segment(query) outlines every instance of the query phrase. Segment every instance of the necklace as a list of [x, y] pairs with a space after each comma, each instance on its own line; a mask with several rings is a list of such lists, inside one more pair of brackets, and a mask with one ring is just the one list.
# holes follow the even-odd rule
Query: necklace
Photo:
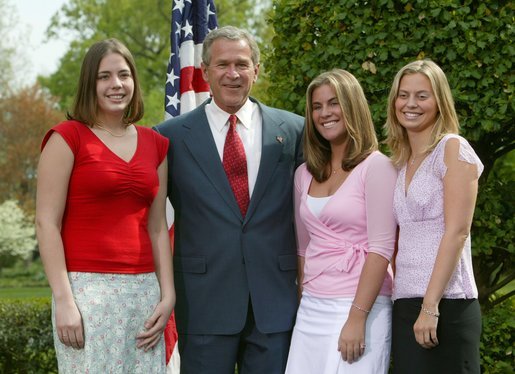
[[343, 169], [341, 167], [336, 169], [331, 169], [331, 174], [334, 175], [341, 170]]
[[116, 137], [123, 137], [127, 134], [127, 130], [128, 126], [124, 129], [124, 133], [122, 134], [117, 134], [99, 124], [95, 124], [94, 126], [99, 128], [100, 129], [105, 131], [111, 135], [111, 136]]

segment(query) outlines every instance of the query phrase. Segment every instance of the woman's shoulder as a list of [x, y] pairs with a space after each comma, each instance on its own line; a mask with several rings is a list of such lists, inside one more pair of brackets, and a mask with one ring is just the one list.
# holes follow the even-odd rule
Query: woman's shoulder
[[88, 126], [83, 123], [76, 120], [65, 120], [52, 127], [51, 130], [58, 131], [56, 130], [65, 131], [72, 131], [77, 132], [87, 128], [87, 127]]
[[307, 168], [307, 163], [305, 162], [298, 166], [298, 167], [295, 171], [294, 179], [296, 185], [300, 185], [305, 183], [306, 181], [311, 179], [311, 175]]
[[310, 174], [307, 168], [307, 163], [305, 162], [298, 166], [298, 167], [295, 172], [295, 174], [296, 178], [300, 178]]
[[136, 128], [139, 134], [143, 134], [142, 135], [151, 139], [158, 139], [161, 141], [167, 141], [168, 139], [164, 136], [162, 135], [152, 128], [146, 126], [140, 125], [134, 125]]
[[137, 128], [138, 136], [142, 139], [142, 143], [146, 144], [146, 146], [153, 147], [158, 150], [159, 158], [160, 162], [166, 153], [167, 153], [169, 144], [169, 139], [159, 133], [153, 129], [149, 127], [138, 125], [133, 125]]
[[160, 135], [160, 134], [151, 128], [147, 127], [148, 126], [134, 124], [134, 126], [139, 134], [143, 134], [144, 136], [153, 137], [155, 133], [155, 135]]
[[80, 141], [81, 132], [87, 130], [87, 126], [79, 121], [73, 120], [66, 120], [59, 123], [48, 130], [43, 139], [41, 145], [42, 150], [54, 132], [60, 135], [68, 144], [72, 149], [76, 149]]
[[475, 153], [470, 143], [463, 136], [456, 134], [445, 134], [438, 143], [434, 149], [440, 152], [445, 152], [446, 146], [449, 142], [454, 140], [458, 145], [459, 143], [460, 148], [464, 148], [470, 150], [471, 150]]
[[457, 134], [453, 134], [451, 133], [449, 134], [445, 134], [440, 140], [437, 144], [434, 149], [435, 153], [440, 153], [445, 152], [446, 146], [449, 142], [449, 141], [454, 142], [455, 142], [460, 145], [460, 148], [464, 147], [462, 148], [472, 149], [472, 147], [468, 141], [462, 136]]
[[371, 153], [360, 165], [366, 169], [373, 168], [384, 168], [389, 169], [396, 170], [393, 163], [391, 159], [380, 151], [376, 150]]
[[375, 163], [391, 164], [392, 162], [390, 158], [379, 150], [375, 150], [364, 160], [367, 161]]
[[359, 166], [362, 164], [362, 172], [361, 174], [364, 181], [371, 181], [375, 182], [381, 180], [385, 181], [388, 180], [394, 181], [397, 177], [398, 171], [394, 165], [391, 159], [380, 151], [376, 150], [369, 155]]
[[439, 142], [433, 151], [434, 162], [444, 165], [444, 159], [447, 153], [452, 156], [454, 153], [459, 160], [472, 164], [476, 164], [478, 167], [478, 175], [480, 175], [483, 169], [483, 165], [481, 161], [471, 145], [465, 138], [457, 134], [445, 134]]

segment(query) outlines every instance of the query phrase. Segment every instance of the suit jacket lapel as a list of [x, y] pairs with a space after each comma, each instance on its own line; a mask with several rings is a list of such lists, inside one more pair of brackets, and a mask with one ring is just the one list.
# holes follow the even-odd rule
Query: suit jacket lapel
[[281, 128], [282, 122], [277, 122], [271, 114], [269, 108], [259, 103], [262, 115], [262, 153], [256, 182], [245, 219], [245, 221], [248, 221], [254, 212], [265, 191], [282, 153], [283, 147], [282, 141], [279, 139], [285, 139], [285, 134]]
[[202, 171], [220, 194], [222, 198], [240, 219], [243, 219], [224, 170], [212, 134], [205, 112], [204, 105], [194, 110], [196, 113], [191, 117], [191, 121], [182, 125], [190, 132], [184, 137], [184, 142], [186, 146]]

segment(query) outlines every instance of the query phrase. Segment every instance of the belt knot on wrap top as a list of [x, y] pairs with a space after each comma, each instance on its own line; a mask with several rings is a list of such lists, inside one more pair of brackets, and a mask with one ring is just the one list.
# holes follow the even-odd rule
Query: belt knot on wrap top
[[[365, 252], [369, 251], [366, 245], [352, 243], [342, 238], [338, 238], [333, 231], [333, 235], [324, 237], [317, 235], [312, 236], [310, 243], [310, 253], [305, 256], [311, 261], [306, 261], [304, 283], [311, 281], [325, 271], [338, 270], [336, 271], [349, 273], [355, 264], [363, 265], [365, 258]], [[325, 227], [326, 231], [331, 230]]]

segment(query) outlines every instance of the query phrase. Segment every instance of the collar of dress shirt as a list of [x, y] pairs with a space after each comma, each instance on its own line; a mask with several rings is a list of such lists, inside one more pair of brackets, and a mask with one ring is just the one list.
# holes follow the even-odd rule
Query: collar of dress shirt
[[[230, 114], [226, 112], [219, 108], [212, 99], [211, 102], [206, 105], [205, 109], [212, 117], [215, 121], [214, 126], [217, 131], [221, 133], [228, 121]], [[245, 103], [236, 114], [238, 118], [240, 123], [247, 129], [251, 129], [251, 122], [253, 109], [256, 104], [251, 101], [252, 100], [247, 99]]]

